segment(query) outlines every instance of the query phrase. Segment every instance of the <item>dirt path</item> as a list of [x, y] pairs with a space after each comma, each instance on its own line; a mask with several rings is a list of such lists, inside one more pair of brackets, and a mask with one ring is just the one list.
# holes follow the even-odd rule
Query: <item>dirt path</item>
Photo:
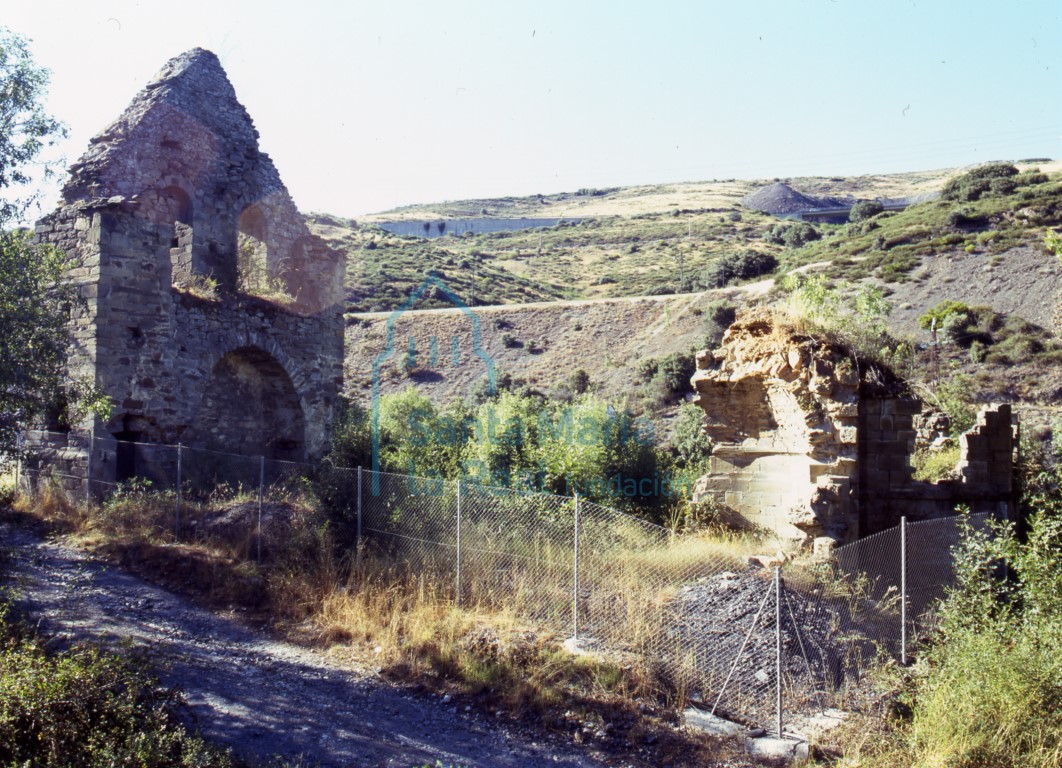
[[116, 641], [126, 639], [146, 648], [159, 665], [162, 682], [183, 690], [194, 724], [204, 735], [232, 747], [239, 754], [258, 759], [304, 756], [310, 765], [409, 768], [439, 761], [446, 765], [509, 768], [560, 766], [583, 768], [605, 764], [587, 755], [515, 732], [503, 725], [439, 700], [408, 695], [369, 675], [339, 668], [320, 653], [275, 640], [191, 604], [136, 577], [95, 560], [82, 551], [47, 540], [22, 528], [0, 523], [0, 543], [11, 548], [21, 602], [40, 622], [40, 631], [60, 644], [78, 640]]

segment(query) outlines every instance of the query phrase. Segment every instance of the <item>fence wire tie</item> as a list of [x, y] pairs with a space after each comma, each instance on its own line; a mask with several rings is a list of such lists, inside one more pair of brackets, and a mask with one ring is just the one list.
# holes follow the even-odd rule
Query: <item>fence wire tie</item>
[[740, 648], [728, 673], [712, 707], [711, 714], [714, 715], [725, 691], [744, 653], [746, 647], [758, 623], [768, 599], [771, 595], [775, 585], [772, 582], [765, 591], [763, 599]]

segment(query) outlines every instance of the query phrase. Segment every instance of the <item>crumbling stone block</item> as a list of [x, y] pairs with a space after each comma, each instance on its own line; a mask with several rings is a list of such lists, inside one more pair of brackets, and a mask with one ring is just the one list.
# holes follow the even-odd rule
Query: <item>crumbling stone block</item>
[[771, 528], [781, 535], [824, 549], [824, 541], [845, 541], [895, 525], [903, 515], [915, 520], [951, 514], [960, 502], [980, 511], [1011, 504], [1013, 453], [1016, 437], [1009, 404], [983, 410], [974, 429], [961, 437], [960, 481], [934, 484], [913, 481], [910, 454], [929, 437], [936, 441], [947, 426], [938, 418], [921, 416], [923, 405], [896, 376], [865, 360], [855, 361], [847, 349], [799, 332], [775, 316], [760, 313], [738, 319], [725, 334], [721, 350], [698, 353], [699, 368], [691, 381], [705, 415], [704, 428], [715, 444], [710, 470], [695, 486], [694, 502], [714, 501], [728, 506], [732, 518]]

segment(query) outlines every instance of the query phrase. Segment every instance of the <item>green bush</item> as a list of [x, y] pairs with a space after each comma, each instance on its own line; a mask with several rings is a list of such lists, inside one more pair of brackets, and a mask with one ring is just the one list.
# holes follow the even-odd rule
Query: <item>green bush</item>
[[714, 348], [720, 343], [725, 332], [736, 319], [737, 309], [734, 305], [724, 300], [717, 300], [706, 305], [703, 310], [703, 319], [705, 334], [705, 348]]
[[718, 288], [723, 287], [737, 280], [749, 279], [767, 274], [775, 270], [778, 265], [778, 261], [773, 255], [750, 251], [725, 255], [708, 265], [702, 273], [702, 285], [707, 288]]
[[685, 393], [690, 391], [690, 379], [695, 371], [695, 360], [693, 354], [687, 353], [673, 353], [656, 360], [653, 374], [650, 382], [659, 393], [667, 397]]
[[192, 735], [175, 718], [176, 695], [159, 687], [142, 663], [87, 646], [50, 656], [33, 641], [15, 639], [0, 615], [0, 735], [0, 765], [33, 768], [105, 768], [124, 766], [143, 768], [227, 768], [234, 763], [227, 754]]
[[860, 222], [871, 218], [883, 212], [885, 206], [880, 202], [875, 200], [859, 201], [852, 207], [849, 213], [849, 222]]
[[942, 200], [950, 200], [964, 202], [971, 202], [977, 200], [983, 195], [992, 190], [992, 181], [1012, 177], [1018, 174], [1017, 168], [1008, 163], [990, 163], [976, 168], [966, 173], [949, 180], [942, 189], [941, 196]]
[[806, 244], [821, 239], [821, 234], [818, 229], [806, 222], [780, 222], [767, 229], [763, 234], [763, 238], [766, 242], [791, 248], [798, 248]]
[[1000, 195], [1006, 195], [1012, 193], [1019, 185], [1015, 177], [1000, 178], [992, 179], [989, 184], [989, 189], [993, 194]]
[[583, 394], [587, 392], [590, 386], [591, 380], [589, 375], [586, 370], [580, 368], [573, 372], [568, 379], [568, 385], [573, 394]]
[[1021, 516], [1029, 522], [1023, 537], [1008, 523], [998, 523], [991, 534], [967, 530], [956, 556], [957, 583], [942, 607], [936, 641], [916, 669], [913, 692], [913, 716], [907, 736], [913, 764], [981, 768], [1055, 768], [1062, 763], [1062, 648], [1062, 497], [1058, 464], [1028, 444], [1023, 450]]
[[697, 470], [705, 469], [711, 455], [712, 445], [710, 438], [704, 433], [704, 411], [698, 406], [692, 403], [684, 403], [680, 407], [676, 418], [671, 443], [679, 468], [695, 470], [694, 474], [701, 474]]
[[960, 458], [960, 450], [958, 444], [941, 450], [927, 451], [920, 451], [913, 454], [911, 460], [913, 472], [913, 479], [926, 482], [937, 482], [957, 476], [956, 467]]

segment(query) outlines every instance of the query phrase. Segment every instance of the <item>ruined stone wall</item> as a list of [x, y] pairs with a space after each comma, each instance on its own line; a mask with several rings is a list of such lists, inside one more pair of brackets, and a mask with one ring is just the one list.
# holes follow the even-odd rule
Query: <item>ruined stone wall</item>
[[1008, 405], [983, 410], [976, 427], [961, 438], [962, 457], [955, 480], [932, 483], [913, 481], [911, 461], [917, 435], [914, 419], [922, 410], [921, 402], [905, 393], [905, 385], [886, 371], [855, 359], [845, 350], [792, 329], [768, 314], [739, 319], [728, 331], [719, 350], [699, 353], [692, 383], [705, 416], [705, 429], [714, 445], [708, 473], [695, 486], [695, 502], [713, 505], [724, 519], [737, 526], [762, 526], [796, 542], [821, 539], [823, 544], [852, 540], [896, 525], [902, 516], [917, 520], [953, 514], [957, 504], [966, 504], [975, 511], [1009, 512], [1012, 505], [1013, 452], [1018, 441]]
[[1005, 518], [1014, 512], [1013, 480], [1019, 433], [1009, 403], [983, 408], [973, 428], [959, 438], [960, 455], [955, 478], [933, 483], [912, 480], [910, 458], [914, 450], [915, 436], [911, 418], [922, 409], [917, 400], [894, 401], [871, 401], [864, 404], [866, 432], [862, 461], [864, 469], [863, 490], [859, 499], [860, 529], [864, 535], [895, 526], [902, 515], [914, 522], [953, 514], [957, 505], [965, 505], [974, 513], [993, 513]]
[[[342, 256], [310, 234], [269, 158], [257, 149], [257, 133], [213, 54], [197, 49], [170, 61], [114, 124], [97, 137], [71, 172], [59, 209], [37, 225], [37, 238], [70, 254], [76, 265], [71, 273], [87, 303], [71, 325], [71, 372], [86, 375], [116, 403], [111, 421], [74, 425], [125, 441], [179, 443], [290, 460], [318, 458], [327, 447], [332, 414], [342, 378]], [[260, 280], [270, 300], [254, 295], [240, 270], [256, 259], [261, 262]]]

